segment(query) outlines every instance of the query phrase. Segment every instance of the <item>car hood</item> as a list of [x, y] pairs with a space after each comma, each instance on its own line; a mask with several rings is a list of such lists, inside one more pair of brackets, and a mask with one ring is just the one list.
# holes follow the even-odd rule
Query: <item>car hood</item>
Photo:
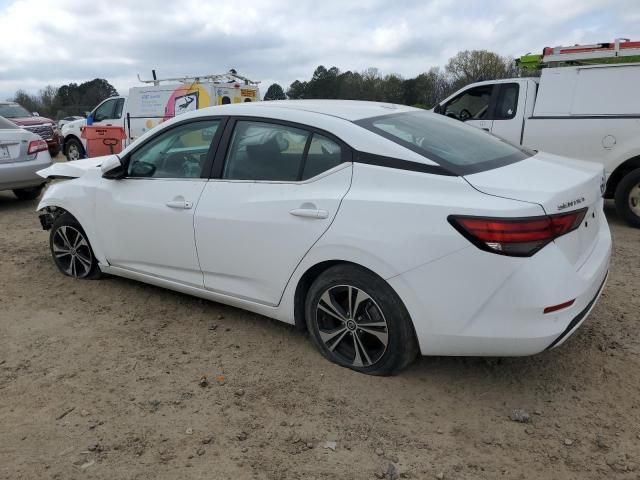
[[48, 168], [38, 171], [37, 174], [42, 177], [51, 179], [58, 178], [76, 178], [80, 177], [90, 170], [98, 168], [108, 156], [104, 156], [67, 162], [60, 162], [54, 163]]
[[47, 118], [43, 117], [35, 116], [30, 117], [24, 117], [10, 118], [9, 120], [14, 123], [20, 126], [29, 126], [47, 124], [53, 124], [53, 121]]
[[84, 119], [80, 119], [64, 123], [61, 128], [62, 132], [62, 133], [66, 135], [66, 132], [80, 128], [86, 125], [86, 119], [82, 118]]

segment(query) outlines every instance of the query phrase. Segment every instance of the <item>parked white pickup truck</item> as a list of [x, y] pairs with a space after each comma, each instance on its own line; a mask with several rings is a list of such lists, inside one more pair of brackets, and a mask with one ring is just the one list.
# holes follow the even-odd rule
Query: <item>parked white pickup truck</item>
[[550, 68], [543, 70], [540, 78], [520, 78], [474, 83], [458, 91], [437, 105], [434, 111], [460, 120], [486, 130], [507, 140], [533, 149], [600, 163], [604, 166], [607, 177], [606, 185], [602, 185], [604, 198], [614, 198], [618, 212], [631, 225], [640, 228], [640, 63], [618, 64]]

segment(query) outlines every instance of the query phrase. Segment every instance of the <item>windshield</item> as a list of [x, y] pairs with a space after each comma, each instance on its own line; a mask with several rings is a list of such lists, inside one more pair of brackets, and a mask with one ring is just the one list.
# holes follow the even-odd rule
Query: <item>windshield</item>
[[522, 160], [531, 156], [530, 152], [524, 150], [482, 130], [443, 116], [427, 112], [417, 111], [365, 119], [355, 122], [363, 127], [434, 161], [455, 174], [464, 175], [499, 167]]
[[0, 104], [0, 115], [6, 118], [10, 118], [31, 117], [31, 113], [21, 106], [17, 104]]

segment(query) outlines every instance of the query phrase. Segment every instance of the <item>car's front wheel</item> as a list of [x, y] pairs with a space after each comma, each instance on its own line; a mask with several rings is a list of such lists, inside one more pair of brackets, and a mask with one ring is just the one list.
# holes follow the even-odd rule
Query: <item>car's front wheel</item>
[[401, 300], [393, 290], [384, 280], [368, 270], [351, 265], [338, 265], [325, 271], [314, 281], [307, 294], [305, 310], [307, 326], [312, 340], [327, 359], [342, 366], [364, 373], [375, 375], [388, 375], [397, 372], [413, 361], [418, 351], [414, 330], [408, 313]]
[[624, 176], [616, 188], [615, 197], [615, 203], [617, 212], [629, 225], [640, 228], [640, 168], [637, 168]]
[[59, 270], [64, 274], [71, 277], [81, 279], [91, 279], [98, 278], [101, 273], [99, 269], [98, 264], [86, 234], [78, 222], [68, 213], [57, 218], [54, 223], [50, 232], [50, 250], [55, 263]]

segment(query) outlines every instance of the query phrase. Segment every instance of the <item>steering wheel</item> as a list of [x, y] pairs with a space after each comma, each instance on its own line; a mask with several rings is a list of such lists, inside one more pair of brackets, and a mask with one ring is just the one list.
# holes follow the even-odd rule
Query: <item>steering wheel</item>
[[181, 153], [174, 153], [169, 155], [164, 159], [163, 166], [163, 170], [168, 174], [173, 174], [178, 175], [181, 177], [187, 176], [189, 171], [189, 167], [191, 162], [191, 158], [187, 154]]
[[468, 120], [472, 118], [472, 115], [470, 111], [466, 109], [461, 109], [458, 115], [458, 119], [463, 122]]

